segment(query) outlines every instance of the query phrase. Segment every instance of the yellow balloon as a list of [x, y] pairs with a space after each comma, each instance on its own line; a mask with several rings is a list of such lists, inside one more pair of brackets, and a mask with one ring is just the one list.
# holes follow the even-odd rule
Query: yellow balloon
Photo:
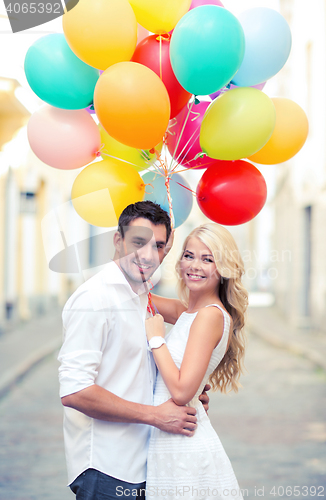
[[189, 10], [192, 0], [129, 0], [129, 2], [135, 12], [138, 23], [151, 32], [156, 33], [163, 33], [171, 31], [175, 27], [178, 22], [186, 13]]
[[[118, 159], [124, 160], [123, 164], [130, 164], [135, 170], [140, 171], [147, 169], [158, 159], [155, 153], [150, 153], [150, 150], [141, 150], [130, 147], [116, 140], [107, 133], [100, 123], [98, 126], [100, 133], [102, 146], [101, 151], [101, 155], [104, 160], [109, 158], [109, 156]], [[164, 144], [162, 142], [154, 148], [160, 153]]]
[[137, 39], [137, 23], [135, 15], [128, 1], [129, 0], [79, 0], [78, 4], [68, 12], [63, 15], [63, 28], [66, 39], [70, 47], [77, 56], [83, 61], [89, 65], [101, 70], [105, 70], [110, 66], [116, 63], [130, 60], [136, 47]]
[[206, 153], [211, 158], [223, 160], [238, 160], [249, 156], [257, 152], [264, 146], [271, 136], [275, 126], [276, 114], [274, 105], [271, 99], [264, 93], [254, 88], [248, 87], [244, 87], [231, 90], [218, 97], [208, 108], [202, 122], [200, 136], [200, 144], [204, 153]]
[[71, 196], [73, 205], [77, 213], [87, 222], [95, 226], [104, 227], [111, 227], [116, 225], [119, 217], [124, 208], [130, 204], [143, 200], [145, 192], [145, 185], [139, 174], [130, 166], [118, 160], [110, 159], [97, 162], [92, 164], [83, 169], [76, 178], [73, 185]]
[[261, 164], [276, 164], [284, 162], [290, 159], [298, 153], [303, 146], [307, 138], [309, 129], [309, 125], [307, 117], [303, 109], [296, 103], [290, 99], [282, 98], [272, 98], [276, 111], [276, 123], [274, 131], [271, 137], [264, 147], [255, 154], [249, 157], [251, 161]]

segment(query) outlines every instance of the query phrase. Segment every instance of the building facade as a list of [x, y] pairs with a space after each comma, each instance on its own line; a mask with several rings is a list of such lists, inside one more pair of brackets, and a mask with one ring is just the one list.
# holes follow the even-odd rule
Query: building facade
[[[299, 0], [281, 0], [280, 5], [281, 12], [287, 20], [291, 28], [293, 39], [291, 55], [278, 80], [278, 95], [292, 99], [302, 107], [307, 114], [309, 122], [309, 136], [303, 149], [291, 160], [277, 166], [277, 174], [276, 187], [272, 203], [275, 219], [275, 228], [272, 241], [279, 258], [277, 263], [278, 277], [273, 282], [276, 304], [291, 324], [297, 327], [325, 330], [326, 306], [326, 160], [325, 144], [326, 124], [326, 53], [325, 26], [326, 18], [325, 0], [316, 0], [308, 4]], [[288, 251], [285, 258], [281, 257], [285, 249]]]
[[[50, 269], [48, 256], [44, 250], [44, 235], [42, 231], [42, 224], [48, 214], [60, 207], [69, 212], [73, 212], [70, 202], [70, 190], [77, 171], [60, 171], [43, 164], [32, 152], [28, 144], [26, 123], [31, 115], [15, 96], [15, 91], [19, 86], [17, 81], [1, 77], [0, 82], [0, 256], [0, 329], [5, 329], [10, 324], [23, 320], [27, 320], [36, 315], [44, 313], [58, 304], [62, 305], [70, 294], [82, 280], [80, 273], [57, 273]], [[82, 228], [81, 235], [89, 236], [89, 226]], [[57, 228], [52, 226], [53, 238], [58, 239]]]

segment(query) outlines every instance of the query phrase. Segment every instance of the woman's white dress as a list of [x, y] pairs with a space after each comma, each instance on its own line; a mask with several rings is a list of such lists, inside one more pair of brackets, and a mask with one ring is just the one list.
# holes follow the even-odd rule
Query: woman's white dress
[[[212, 304], [220, 309], [224, 316], [224, 328], [222, 337], [218, 345], [213, 352], [203, 381], [195, 396], [188, 405], [197, 408], [197, 428], [193, 437], [189, 437], [165, 432], [153, 427], [150, 440], [147, 464], [147, 498], [165, 500], [178, 499], [209, 500], [222, 498], [236, 500], [243, 499], [232, 466], [220, 441], [198, 397], [201, 393], [211, 374], [223, 358], [227, 348], [230, 325], [230, 317], [220, 306]], [[197, 313], [183, 313], [170, 332], [166, 339], [168, 348], [175, 363], [180, 368], [189, 335], [190, 328], [195, 318]], [[154, 405], [156, 406], [166, 401], [171, 397], [160, 373], [158, 373], [154, 394]]]

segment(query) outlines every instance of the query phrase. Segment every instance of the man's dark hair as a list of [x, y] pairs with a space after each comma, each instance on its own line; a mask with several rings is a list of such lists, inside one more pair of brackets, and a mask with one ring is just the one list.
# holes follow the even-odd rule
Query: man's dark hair
[[124, 234], [123, 227], [127, 226], [134, 220], [138, 218], [142, 218], [147, 219], [155, 225], [165, 225], [167, 237], [166, 242], [169, 238], [171, 233], [171, 223], [170, 218], [167, 212], [161, 208], [161, 206], [151, 201], [141, 201], [129, 205], [124, 209], [119, 218], [118, 225], [118, 230], [124, 239]]

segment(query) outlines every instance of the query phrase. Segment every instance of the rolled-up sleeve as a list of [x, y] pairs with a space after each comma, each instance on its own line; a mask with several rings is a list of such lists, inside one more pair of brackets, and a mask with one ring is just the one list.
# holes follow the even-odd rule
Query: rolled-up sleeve
[[98, 368], [101, 362], [102, 358], [103, 349], [106, 343], [108, 334], [108, 322], [106, 317], [102, 310], [96, 310], [93, 305], [93, 298], [88, 290], [75, 293], [71, 299], [69, 299], [63, 311], [63, 329], [64, 339], [63, 344], [58, 356], [60, 364], [59, 371], [60, 393], [60, 398], [77, 392], [95, 384], [98, 373]]

